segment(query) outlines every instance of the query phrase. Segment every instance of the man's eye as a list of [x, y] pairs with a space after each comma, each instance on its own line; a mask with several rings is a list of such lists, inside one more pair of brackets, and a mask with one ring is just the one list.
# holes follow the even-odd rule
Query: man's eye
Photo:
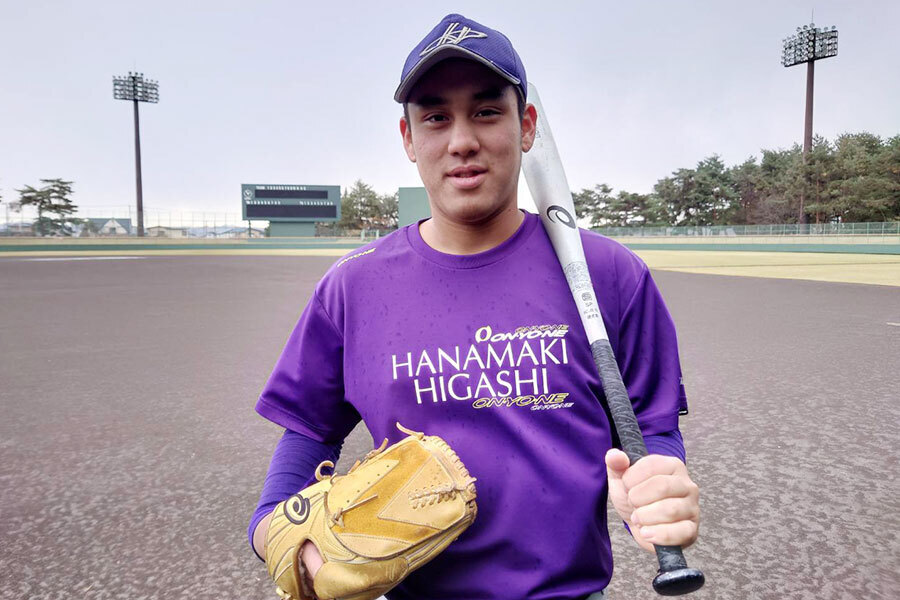
[[477, 114], [477, 115], [482, 116], [490, 116], [499, 115], [500, 113], [498, 110], [494, 109], [481, 109]]
[[434, 115], [430, 115], [425, 118], [426, 123], [427, 122], [442, 122], [447, 120], [447, 119], [445, 115], [437, 114]]

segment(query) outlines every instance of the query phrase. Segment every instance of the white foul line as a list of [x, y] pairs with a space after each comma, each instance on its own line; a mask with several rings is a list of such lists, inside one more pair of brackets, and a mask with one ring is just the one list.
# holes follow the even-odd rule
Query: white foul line
[[99, 260], [120, 260], [143, 259], [147, 257], [141, 256], [91, 256], [89, 257], [55, 257], [33, 258], [27, 258], [22, 260], [37, 262], [66, 261], [76, 261]]

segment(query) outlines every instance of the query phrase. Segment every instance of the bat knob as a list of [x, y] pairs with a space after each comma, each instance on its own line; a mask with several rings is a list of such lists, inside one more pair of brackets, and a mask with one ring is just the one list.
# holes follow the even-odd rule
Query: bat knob
[[676, 596], [690, 593], [699, 589], [704, 585], [705, 579], [703, 574], [700, 570], [686, 567], [668, 571], [660, 571], [653, 581], [653, 587], [658, 594], [665, 596]]

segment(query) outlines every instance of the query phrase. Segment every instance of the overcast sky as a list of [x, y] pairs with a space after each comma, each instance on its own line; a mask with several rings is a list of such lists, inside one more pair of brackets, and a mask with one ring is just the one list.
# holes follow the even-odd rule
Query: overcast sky
[[149, 208], [240, 212], [240, 183], [325, 184], [347, 186], [359, 177], [384, 193], [422, 184], [402, 150], [397, 123], [402, 110], [392, 99], [407, 52], [448, 12], [458, 12], [508, 34], [523, 59], [529, 79], [539, 87], [573, 190], [604, 182], [616, 189], [648, 193], [657, 179], [717, 152], [729, 166], [767, 148], [786, 148], [802, 139], [806, 66], [780, 66], [781, 40], [815, 15], [816, 25], [839, 27], [839, 56], [816, 63], [815, 132], [831, 139], [843, 132], [868, 131], [884, 137], [900, 134], [900, 47], [897, 43], [900, 1], [747, 1], [425, 2], [184, 2], [62, 2], [0, 0], [0, 191], [5, 203], [16, 198], [15, 188], [54, 176], [73, 180], [79, 206], [124, 206], [134, 201], [132, 104], [112, 99], [112, 77], [135, 69], [160, 82], [160, 104], [141, 104], [144, 201]]

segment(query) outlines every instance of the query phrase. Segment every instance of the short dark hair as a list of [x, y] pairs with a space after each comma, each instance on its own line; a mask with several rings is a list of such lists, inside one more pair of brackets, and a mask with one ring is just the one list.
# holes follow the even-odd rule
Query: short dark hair
[[[514, 93], [516, 94], [517, 104], [518, 117], [521, 122], [524, 115], [525, 107], [526, 103], [520, 92], [515, 88]], [[408, 124], [410, 120], [408, 109], [408, 102], [403, 102], [403, 109], [404, 117]], [[514, 87], [511, 83], [506, 87]]]

